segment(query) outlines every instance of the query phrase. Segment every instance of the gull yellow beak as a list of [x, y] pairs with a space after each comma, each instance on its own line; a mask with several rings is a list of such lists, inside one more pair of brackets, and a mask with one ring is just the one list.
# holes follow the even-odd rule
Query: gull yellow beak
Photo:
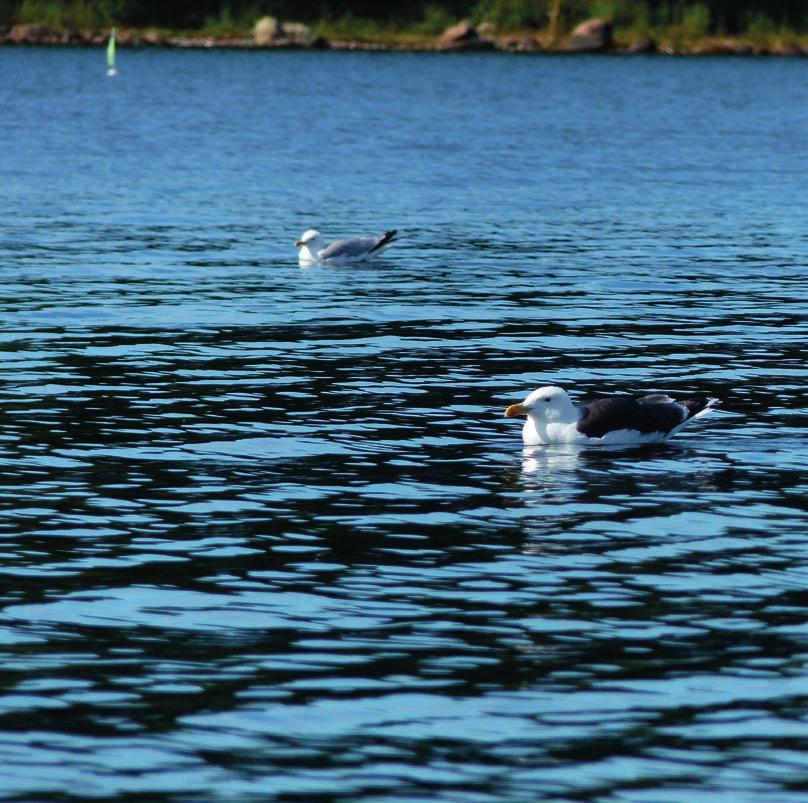
[[304, 243], [302, 240], [297, 240], [295, 243], [296, 247], [300, 248], [301, 247], [305, 244]]
[[524, 407], [522, 403], [516, 403], [518, 404], [513, 404], [507, 407], [503, 415], [508, 418], [516, 417], [528, 414], [528, 410]]

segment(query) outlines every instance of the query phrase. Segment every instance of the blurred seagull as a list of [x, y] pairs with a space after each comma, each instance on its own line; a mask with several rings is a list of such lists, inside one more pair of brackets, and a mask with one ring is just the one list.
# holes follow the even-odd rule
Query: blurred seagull
[[342, 264], [365, 261], [378, 253], [392, 242], [397, 232], [396, 230], [390, 230], [381, 235], [371, 236], [365, 236], [336, 240], [326, 245], [319, 231], [310, 229], [303, 233], [300, 239], [296, 241], [296, 245], [299, 249], [299, 265], [310, 265], [319, 263], [336, 264]]
[[595, 444], [640, 444], [661, 442], [672, 436], [686, 423], [709, 413], [720, 403], [717, 399], [704, 397], [677, 401], [664, 394], [653, 394], [636, 399], [625, 395], [608, 396], [579, 405], [574, 404], [565, 390], [559, 387], [549, 386], [536, 389], [520, 403], [510, 405], [505, 411], [505, 417], [527, 416], [522, 432], [525, 445], [558, 443]]

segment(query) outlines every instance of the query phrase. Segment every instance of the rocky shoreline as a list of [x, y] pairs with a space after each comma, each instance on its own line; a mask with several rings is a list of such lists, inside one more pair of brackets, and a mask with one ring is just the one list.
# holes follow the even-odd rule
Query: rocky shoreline
[[[611, 22], [595, 19], [581, 23], [567, 36], [549, 42], [546, 34], [500, 35], [493, 26], [485, 24], [475, 26], [469, 21], [463, 21], [447, 29], [437, 38], [412, 41], [373, 41], [329, 39], [315, 33], [307, 26], [297, 22], [281, 22], [268, 16], [258, 21], [249, 36], [213, 36], [201, 34], [172, 34], [150, 29], [117, 29], [117, 45], [126, 47], [277, 49], [316, 49], [407, 52], [477, 52], [494, 51], [516, 53], [602, 53], [692, 55], [745, 55], [808, 56], [808, 45], [776, 40], [763, 45], [738, 37], [712, 37], [701, 39], [687, 46], [677, 46], [648, 37], [638, 37], [624, 42], [615, 38]], [[28, 23], [0, 30], [0, 45], [97, 47], [107, 43], [109, 30], [55, 30], [43, 24]]]

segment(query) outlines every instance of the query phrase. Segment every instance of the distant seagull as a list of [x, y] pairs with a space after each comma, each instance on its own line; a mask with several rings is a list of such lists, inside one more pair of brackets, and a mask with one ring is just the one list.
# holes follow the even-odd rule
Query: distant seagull
[[627, 396], [608, 396], [580, 405], [574, 404], [565, 390], [559, 387], [547, 386], [535, 390], [527, 396], [523, 402], [511, 405], [505, 411], [505, 417], [528, 416], [523, 428], [523, 440], [526, 445], [561, 443], [568, 444], [638, 444], [657, 443], [672, 437], [686, 422], [707, 414], [720, 403], [714, 398], [687, 399], [679, 402], [663, 394], [648, 395], [637, 399]]
[[303, 233], [300, 239], [296, 241], [296, 245], [299, 249], [299, 265], [310, 265], [318, 263], [342, 264], [365, 261], [378, 253], [392, 242], [397, 232], [396, 230], [390, 230], [381, 235], [373, 236], [366, 236], [336, 240], [326, 245], [319, 231], [310, 229]]

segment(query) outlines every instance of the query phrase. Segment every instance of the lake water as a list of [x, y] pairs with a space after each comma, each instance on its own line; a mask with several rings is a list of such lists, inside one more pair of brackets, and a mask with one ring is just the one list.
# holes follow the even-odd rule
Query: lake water
[[[805, 354], [808, 277], [808, 69], [806, 60], [123, 50], [118, 78], [106, 79], [103, 50], [0, 48], [0, 268], [2, 272], [0, 518], [0, 799], [168, 801], [581, 801], [781, 803], [800, 798], [808, 776], [808, 534]], [[503, 419], [503, 408], [547, 382], [564, 385], [576, 396], [600, 392], [714, 394], [723, 408], [662, 446], [639, 449], [522, 448], [519, 422]], [[293, 240], [313, 225], [332, 237], [399, 229], [399, 241], [377, 262], [352, 268], [298, 268]]]

